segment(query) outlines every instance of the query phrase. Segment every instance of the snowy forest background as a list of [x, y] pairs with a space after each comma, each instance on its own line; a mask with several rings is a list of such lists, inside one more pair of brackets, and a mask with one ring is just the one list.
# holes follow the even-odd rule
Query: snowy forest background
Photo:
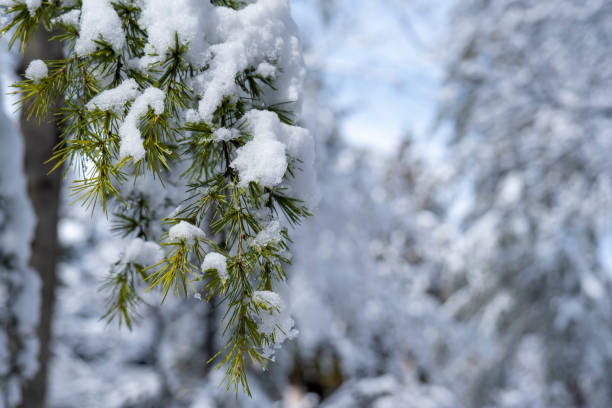
[[[267, 372], [251, 368], [253, 398], [217, 387], [224, 373], [205, 363], [220, 345], [219, 312], [202, 300], [169, 298], [161, 308], [154, 293], [131, 331], [100, 319], [105, 311], [105, 295], [99, 291], [110, 265], [120, 257], [128, 241], [117, 236], [101, 211], [94, 214], [70, 202], [69, 175], [61, 188], [59, 219], [45, 217], [46, 234], [58, 235], [56, 300], [50, 320], [52, 331], [48, 361], [48, 406], [53, 408], [240, 407], [315, 408], [612, 407], [612, 71], [612, 2], [605, 0], [358, 0], [290, 0], [300, 30], [308, 69], [301, 125], [310, 129], [316, 139], [316, 164], [322, 199], [314, 214], [295, 232], [289, 279], [283, 291], [300, 335], [284, 344]], [[0, 288], [0, 317], [16, 307], [38, 307], [37, 293], [11, 294], [10, 270], [34, 273], [27, 265], [34, 228], [32, 208], [26, 199], [19, 120], [7, 95], [0, 124], [0, 255], [3, 284]], [[20, 55], [4, 53], [0, 64], [4, 90], [14, 81]], [[54, 212], [53, 201], [43, 194], [33, 197], [33, 205]], [[51, 146], [39, 145], [40, 164], [49, 156]], [[52, 268], [53, 257], [38, 262]], [[0, 363], [0, 377], [11, 375]]]

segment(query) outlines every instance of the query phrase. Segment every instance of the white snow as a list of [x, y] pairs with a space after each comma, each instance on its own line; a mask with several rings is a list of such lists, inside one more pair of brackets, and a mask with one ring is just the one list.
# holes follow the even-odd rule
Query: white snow
[[270, 338], [271, 342], [263, 347], [263, 354], [268, 358], [273, 359], [274, 355], [274, 350], [280, 348], [283, 342], [287, 339], [292, 339], [296, 337], [298, 332], [294, 327], [294, 321], [289, 314], [281, 298], [277, 293], [270, 291], [255, 291], [252, 296], [253, 302], [257, 304], [264, 304], [267, 310], [262, 309], [259, 314], [258, 330], [263, 334]]
[[37, 10], [41, 5], [42, 4], [42, 0], [25, 0], [25, 3], [31, 16], [35, 15]]
[[239, 172], [241, 186], [246, 186], [251, 182], [256, 182], [265, 187], [272, 187], [280, 184], [287, 168], [287, 161], [285, 153], [285, 146], [281, 143], [275, 140], [262, 138], [256, 138], [238, 149], [236, 158], [232, 161], [231, 166]]
[[198, 227], [185, 221], [180, 221], [179, 223], [170, 228], [168, 233], [169, 241], [177, 243], [183, 241], [188, 245], [193, 245], [197, 240], [201, 240], [205, 239], [205, 233]]
[[[268, 102], [273, 103], [299, 100], [304, 71], [299, 42], [297, 38], [297, 29], [291, 18], [288, 1], [283, 0], [260, 0], [237, 11], [223, 7], [214, 8], [210, 13], [212, 30], [206, 38], [210, 44], [209, 53], [214, 56], [210, 62], [210, 68], [199, 77], [201, 97], [198, 110], [201, 120], [210, 121], [215, 110], [224, 97], [236, 93], [235, 75], [251, 66], [257, 66], [267, 60], [277, 60], [279, 65], [283, 67], [283, 76], [278, 78], [278, 90]], [[266, 70], [265, 66], [261, 69]]]
[[[238, 171], [240, 178], [240, 184], [244, 186], [253, 181], [268, 187], [273, 187], [283, 182], [283, 187], [287, 187], [290, 195], [303, 201], [306, 206], [312, 208], [316, 206], [320, 200], [321, 194], [318, 187], [314, 162], [315, 157], [314, 142], [308, 130], [295, 126], [290, 126], [281, 122], [277, 115], [272, 111], [252, 110], [245, 115], [248, 129], [254, 137], [237, 151], [237, 155], [231, 165]], [[294, 163], [294, 176], [283, 180], [288, 164], [291, 159]]]
[[142, 26], [147, 28], [149, 54], [158, 54], [158, 57], [148, 56], [143, 59], [144, 65], [148, 62], [153, 62], [162, 57], [175, 45], [175, 34], [177, 34], [180, 46], [189, 43], [190, 53], [200, 57], [207, 45], [205, 40], [203, 40], [201, 23], [202, 17], [209, 13], [213, 6], [207, 2], [203, 2], [195, 0], [144, 0], [141, 15], [139, 22]]
[[256, 74], [260, 75], [265, 78], [274, 78], [276, 71], [276, 67], [273, 65], [267, 62], [263, 62], [258, 65], [258, 66], [256, 70]]
[[86, 108], [91, 111], [97, 109], [104, 111], [113, 111], [117, 113], [125, 106], [126, 102], [139, 96], [138, 86], [137, 82], [131, 78], [122, 82], [121, 84], [114, 88], [103, 91], [94, 97], [86, 104]]
[[265, 304], [268, 309], [272, 308], [273, 309], [280, 309], [283, 305], [281, 297], [276, 293], [272, 291], [254, 291], [252, 296], [253, 302], [257, 303], [261, 303]]
[[165, 93], [160, 89], [153, 87], [149, 87], [140, 95], [136, 98], [122, 124], [119, 129], [119, 135], [121, 139], [120, 148], [120, 157], [132, 156], [135, 161], [143, 159], [145, 155], [145, 151], [141, 137], [141, 133], [138, 127], [138, 121], [141, 116], [145, 115], [150, 106], [156, 115], [160, 115], [164, 110], [164, 105]]
[[232, 161], [231, 166], [239, 172], [241, 186], [246, 186], [251, 182], [255, 182], [267, 187], [272, 187], [280, 184], [286, 171], [288, 163], [285, 152], [286, 146], [278, 140], [278, 135], [281, 131], [279, 118], [273, 112], [252, 110], [246, 115], [249, 127], [253, 134], [253, 139], [237, 150], [236, 158]]
[[215, 130], [212, 135], [213, 140], [218, 141], [216, 142], [225, 141], [229, 141], [238, 137], [239, 133], [237, 129], [230, 129], [222, 127]]
[[271, 221], [253, 238], [248, 241], [249, 245], [255, 247], [262, 247], [272, 243], [277, 243], [283, 239], [281, 234], [282, 228], [280, 221], [277, 219]]
[[81, 11], [77, 9], [74, 9], [59, 16], [51, 20], [54, 24], [59, 22], [67, 25], [71, 25], [77, 28], [81, 27], [79, 26], [80, 21]]
[[108, 43], [118, 53], [125, 43], [125, 35], [122, 28], [122, 23], [119, 17], [113, 8], [110, 0], [83, 0], [82, 4], [79, 36], [75, 44], [75, 52], [80, 55], [84, 55], [89, 54], [96, 50], [97, 45], [94, 41], [102, 39]]
[[202, 272], [212, 269], [217, 270], [219, 277], [224, 284], [229, 277], [227, 267], [227, 259], [224, 255], [215, 252], [211, 252], [206, 255], [202, 264], [201, 267]]
[[39, 59], [36, 59], [31, 61], [27, 68], [25, 72], [25, 77], [32, 80], [36, 83], [40, 82], [41, 80], [47, 77], [48, 73], [48, 68], [45, 62]]
[[125, 252], [123, 260], [124, 262], [137, 264], [143, 266], [150, 266], [159, 263], [163, 258], [164, 252], [160, 245], [155, 242], [147, 241], [140, 238], [134, 238], [129, 244]]

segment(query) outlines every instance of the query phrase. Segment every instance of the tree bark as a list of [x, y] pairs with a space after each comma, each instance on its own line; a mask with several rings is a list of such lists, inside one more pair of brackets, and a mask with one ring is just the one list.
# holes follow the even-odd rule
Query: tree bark
[[[39, 362], [39, 372], [24, 386], [22, 408], [42, 408], [46, 406], [47, 374], [51, 351], [51, 330], [55, 300], [55, 290], [57, 285], [56, 266], [59, 249], [57, 233], [60, 200], [61, 168], [47, 176], [51, 166], [43, 164], [51, 157], [53, 147], [59, 142], [59, 131], [51, 117], [39, 123], [35, 118], [27, 121], [25, 109], [20, 116], [21, 129], [25, 143], [25, 170], [27, 178], [28, 194], [32, 202], [37, 218], [37, 224], [32, 246], [31, 266], [39, 273], [42, 283], [42, 296], [39, 326], [37, 331], [40, 343]], [[40, 28], [36, 38], [32, 39], [25, 52], [19, 71], [23, 73], [30, 62], [35, 59], [62, 59], [62, 48], [58, 41], [49, 42], [51, 34]]]

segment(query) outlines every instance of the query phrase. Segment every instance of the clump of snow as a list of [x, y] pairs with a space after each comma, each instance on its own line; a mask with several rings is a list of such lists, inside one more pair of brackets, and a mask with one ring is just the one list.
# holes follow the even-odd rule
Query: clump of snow
[[143, 5], [139, 23], [142, 27], [147, 27], [147, 42], [148, 55], [143, 58], [144, 66], [149, 62], [153, 62], [167, 54], [170, 48], [175, 47], [175, 35], [178, 36], [179, 45], [189, 44], [189, 54], [202, 54], [207, 45], [201, 35], [202, 30], [201, 23], [202, 17], [209, 13], [213, 7], [210, 3], [191, 0], [145, 0]]
[[276, 71], [276, 67], [273, 65], [267, 62], [261, 62], [263, 63], [259, 64], [256, 70], [256, 74], [260, 75], [265, 78], [274, 78]]
[[283, 305], [281, 297], [276, 293], [272, 291], [255, 291], [252, 296], [253, 302], [258, 303], [263, 303], [267, 309], [280, 309]]
[[[269, 102], [273, 103], [299, 100], [304, 71], [299, 42], [297, 38], [297, 28], [292, 20], [288, 2], [283, 0], [260, 0], [238, 10], [221, 7], [211, 10], [211, 22], [215, 29], [207, 38], [210, 42], [209, 53], [214, 56], [210, 62], [210, 68], [200, 76], [201, 97], [198, 110], [201, 119], [210, 121], [214, 112], [223, 98], [236, 92], [235, 76], [250, 66], [257, 67], [267, 60], [275, 60], [284, 70], [283, 79], [279, 78], [278, 90]], [[267, 70], [265, 65], [261, 70]]]
[[[272, 187], [278, 185], [282, 182], [290, 195], [303, 201], [306, 206], [311, 208], [317, 205], [320, 200], [321, 194], [318, 187], [314, 162], [315, 157], [314, 142], [308, 130], [296, 126], [292, 126], [282, 123], [273, 111], [251, 110], [245, 115], [248, 129], [253, 135], [253, 139], [237, 150], [237, 155], [231, 165], [238, 171], [240, 178], [240, 184], [245, 187], [251, 180], [267, 187]], [[290, 161], [294, 164], [293, 177], [283, 179]]]
[[[177, 38], [180, 46], [189, 44], [186, 55], [189, 61], [201, 66], [210, 66], [195, 78], [193, 86], [200, 98], [197, 114], [189, 113], [190, 122], [211, 121], [213, 114], [225, 96], [240, 94], [235, 82], [236, 75], [251, 67], [256, 67], [256, 73], [266, 77], [276, 77], [278, 87], [264, 96], [268, 104], [299, 100], [305, 71], [297, 36], [298, 30], [292, 19], [288, 2], [284, 0], [260, 0], [238, 10], [225, 7], [215, 7], [208, 2], [189, 0], [142, 0], [141, 5], [142, 9], [139, 24], [147, 29], [147, 42], [144, 56], [129, 64], [142, 70], [148, 70], [152, 63], [159, 62], [175, 44]], [[267, 61], [275, 61], [281, 71]]]
[[160, 245], [154, 242], [144, 240], [140, 238], [135, 238], [129, 244], [125, 252], [123, 260], [127, 263], [132, 263], [144, 266], [150, 266], [159, 263], [163, 258], [163, 250]]
[[239, 133], [237, 129], [228, 129], [226, 128], [222, 127], [215, 130], [212, 135], [213, 140], [218, 141], [216, 142], [225, 141], [229, 141], [238, 137]]
[[42, 2], [42, 0], [25, 0], [25, 5], [26, 3], [29, 12], [31, 16], [34, 16], [36, 14], [36, 10], [41, 6]]
[[184, 242], [188, 245], [192, 245], [195, 244], [196, 240], [201, 240], [205, 239], [205, 233], [198, 227], [185, 221], [180, 221], [179, 223], [170, 228], [168, 234], [170, 242]]
[[131, 78], [122, 82], [121, 84], [114, 88], [106, 90], [100, 93], [93, 98], [86, 104], [86, 108], [91, 111], [97, 109], [104, 111], [112, 111], [117, 112], [122, 108], [123, 108], [126, 102], [139, 96], [138, 86], [137, 82]]
[[27, 68], [25, 72], [25, 77], [32, 80], [36, 83], [40, 82], [41, 80], [47, 77], [48, 73], [48, 68], [45, 62], [39, 59], [36, 59], [31, 61]]
[[287, 168], [287, 161], [285, 153], [285, 146], [281, 143], [275, 140], [260, 138], [256, 138], [238, 149], [236, 158], [231, 163], [232, 167], [238, 171], [240, 175], [240, 186], [246, 186], [251, 182], [256, 182], [265, 187], [272, 187], [280, 184]]
[[285, 145], [277, 139], [281, 131], [280, 121], [274, 112], [253, 110], [246, 115], [249, 127], [253, 134], [253, 139], [237, 150], [236, 158], [232, 161], [231, 166], [239, 172], [241, 186], [245, 186], [252, 182], [256, 182], [266, 187], [272, 187], [280, 184], [286, 171], [288, 163], [285, 151]]
[[202, 272], [212, 269], [217, 270], [219, 277], [224, 284], [229, 276], [227, 268], [227, 258], [223, 255], [219, 253], [211, 252], [206, 255], [202, 264], [201, 267]]
[[283, 239], [281, 234], [282, 230], [281, 222], [277, 219], [271, 221], [253, 238], [248, 241], [249, 245], [255, 247], [262, 247], [274, 243], [278, 243]]
[[262, 308], [259, 314], [258, 330], [272, 341], [263, 347], [263, 355], [273, 360], [274, 350], [280, 348], [283, 342], [287, 339], [292, 339], [296, 337], [298, 332], [294, 327], [294, 321], [289, 314], [281, 298], [277, 293], [270, 291], [255, 291], [252, 296], [252, 301], [259, 305], [263, 304], [266, 308]]
[[135, 161], [143, 159], [145, 154], [143, 143], [141, 137], [141, 133], [138, 127], [138, 121], [141, 116], [147, 113], [150, 106], [156, 115], [160, 115], [164, 110], [165, 93], [160, 89], [153, 87], [148, 87], [142, 94], [137, 97], [119, 129], [119, 135], [121, 139], [120, 148], [120, 157], [132, 156]]
[[81, 10], [80, 29], [79, 36], [75, 44], [75, 52], [80, 55], [84, 55], [89, 54], [96, 50], [97, 46], [95, 41], [101, 39], [105, 41], [118, 53], [125, 44], [125, 35], [122, 28], [122, 23], [119, 17], [115, 11], [110, 0], [83, 0]]
[[59, 16], [51, 20], [54, 24], [61, 23], [67, 25], [71, 25], [77, 28], [79, 28], [80, 19], [81, 11], [77, 9], [74, 9]]

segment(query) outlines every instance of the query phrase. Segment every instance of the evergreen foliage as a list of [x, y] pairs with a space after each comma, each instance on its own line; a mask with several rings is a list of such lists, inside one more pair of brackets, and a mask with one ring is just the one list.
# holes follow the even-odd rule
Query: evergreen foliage
[[[149, 43], [150, 28], [143, 24], [141, 2], [122, 0], [85, 5], [86, 1], [66, 2], [51, 0], [34, 9], [19, 0], [0, 7], [7, 18], [0, 32], [21, 49], [40, 27], [57, 33], [53, 40], [62, 42], [66, 50], [66, 59], [46, 62], [49, 74], [39, 79], [25, 79], [14, 85], [20, 96], [19, 105], [33, 118], [46, 121], [50, 114], [61, 126], [61, 140], [50, 158], [55, 172], [63, 166], [77, 169], [81, 177], [71, 186], [75, 200], [93, 211], [99, 205], [112, 216], [113, 228], [118, 235], [150, 241], [160, 240], [164, 255], [157, 263], [141, 256], [126, 257], [115, 264], [105, 285], [109, 298], [105, 318], [131, 326], [143, 297], [142, 291], [161, 290], [164, 300], [169, 293], [182, 297], [204, 294], [208, 298], [222, 299], [226, 345], [211, 359], [226, 367], [225, 386], [250, 392], [246, 374], [248, 361], [265, 368], [272, 356], [270, 351], [291, 334], [277, 322], [273, 331], [262, 330], [261, 325], [269, 316], [280, 316], [281, 307], [257, 300], [255, 291], [272, 291], [284, 280], [290, 242], [287, 228], [283, 226], [270, 236], [270, 227], [283, 222], [288, 226], [298, 224], [310, 214], [306, 197], [298, 194], [291, 184], [312, 165], [310, 158], [291, 153], [290, 145], [282, 149], [289, 155], [282, 182], [266, 183], [256, 181], [243, 182], [244, 176], [233, 163], [242, 148], [257, 139], [249, 111], [272, 112], [286, 132], [301, 131], [295, 125], [295, 100], [278, 100], [280, 81], [288, 68], [281, 65], [280, 56], [260, 55], [257, 62], [273, 69], [268, 72], [251, 63], [235, 75], [235, 85], [221, 99], [210, 116], [194, 114], [203, 98], [202, 90], [195, 88], [210, 71], [217, 54], [198, 59], [191, 53], [193, 44], [177, 31], [167, 50], [154, 49]], [[94, 33], [92, 47], [81, 46], [87, 39], [79, 21], [85, 20], [85, 7], [101, 7], [112, 6], [109, 16], [120, 21], [124, 43], [118, 42], [111, 32]], [[215, 269], [200, 271], [205, 255], [218, 252], [227, 258], [227, 280]], [[198, 6], [213, 14], [220, 8], [230, 8], [235, 14], [254, 5], [241, 1], [212, 0], [210, 5]], [[144, 153], [141, 158], [126, 140], [128, 121], [135, 118], [135, 125], [142, 138]], [[124, 90], [117, 101], [105, 106], [101, 98], [120, 89]], [[50, 107], [58, 98], [64, 101], [60, 112], [50, 112]], [[287, 8], [285, 2], [267, 1], [268, 5], [280, 9]], [[232, 137], [219, 139], [215, 134], [226, 130]], [[175, 208], [168, 217], [165, 209]]]

